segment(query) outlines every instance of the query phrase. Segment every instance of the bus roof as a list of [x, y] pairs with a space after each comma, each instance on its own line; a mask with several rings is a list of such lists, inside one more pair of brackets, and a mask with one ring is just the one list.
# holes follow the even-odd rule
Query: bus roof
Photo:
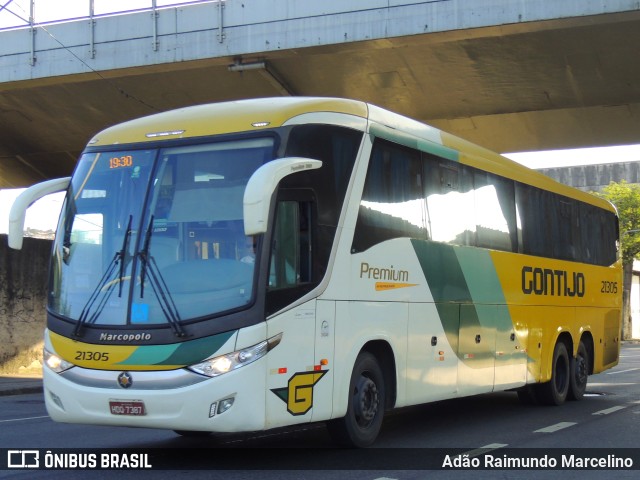
[[241, 100], [187, 107], [142, 117], [107, 128], [93, 137], [88, 146], [95, 147], [140, 143], [181, 138], [201, 137], [238, 132], [255, 131], [282, 126], [299, 115], [314, 113], [339, 113], [360, 117], [390, 128], [388, 138], [402, 143], [420, 147], [420, 142], [455, 153], [455, 160], [468, 165], [588, 203], [615, 212], [615, 208], [603, 199], [560, 183], [542, 174], [489, 150], [420, 122], [360, 101], [335, 98], [309, 97], [280, 97]]
[[89, 146], [97, 146], [158, 141], [163, 139], [189, 138], [257, 130], [282, 126], [288, 120], [302, 114], [312, 112], [331, 112], [349, 114], [367, 118], [368, 110], [366, 103], [351, 100], [324, 98], [292, 97], [280, 97], [242, 100], [194, 106], [168, 111], [136, 119], [107, 128], [96, 135], [90, 142]]

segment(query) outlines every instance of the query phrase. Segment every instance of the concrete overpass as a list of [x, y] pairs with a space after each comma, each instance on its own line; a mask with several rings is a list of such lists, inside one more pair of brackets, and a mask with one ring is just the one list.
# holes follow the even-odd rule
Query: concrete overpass
[[158, 111], [194, 104], [250, 97], [282, 95], [342, 96], [365, 100], [421, 120], [501, 152], [633, 143], [640, 143], [640, 2], [634, 0], [325, 0], [318, 2], [288, 0], [230, 0], [189, 4], [156, 10], [0, 31], [0, 187], [15, 187], [70, 173], [83, 146], [95, 132], [111, 124]]

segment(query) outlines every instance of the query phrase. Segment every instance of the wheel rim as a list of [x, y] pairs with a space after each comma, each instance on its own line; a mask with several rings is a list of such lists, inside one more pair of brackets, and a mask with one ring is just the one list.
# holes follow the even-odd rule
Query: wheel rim
[[373, 422], [379, 409], [379, 395], [378, 388], [375, 382], [362, 374], [359, 378], [354, 390], [353, 401], [355, 418], [358, 425], [363, 428], [369, 427]]

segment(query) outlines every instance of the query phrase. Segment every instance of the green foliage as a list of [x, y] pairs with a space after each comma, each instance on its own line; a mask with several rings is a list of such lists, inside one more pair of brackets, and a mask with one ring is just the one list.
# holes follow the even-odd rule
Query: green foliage
[[634, 184], [630, 184], [623, 180], [620, 182], [612, 182], [607, 186], [603, 188], [602, 193], [596, 194], [598, 196], [606, 199], [615, 205], [618, 211], [620, 223], [620, 231], [622, 246], [622, 256], [624, 264], [632, 262], [634, 258], [640, 257], [640, 185]]

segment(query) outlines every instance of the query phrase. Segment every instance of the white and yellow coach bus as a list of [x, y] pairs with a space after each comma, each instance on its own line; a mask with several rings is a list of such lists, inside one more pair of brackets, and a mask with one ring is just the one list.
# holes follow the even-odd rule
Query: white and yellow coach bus
[[21, 244], [23, 210], [35, 199], [56, 189], [68, 191], [52, 249], [45, 348], [44, 387], [47, 410], [55, 421], [172, 429], [180, 433], [253, 431], [326, 420], [332, 434], [345, 445], [366, 446], [376, 440], [386, 409], [494, 391], [517, 390], [523, 399], [558, 405], [584, 395], [588, 376], [618, 364], [622, 289], [616, 211], [608, 202], [562, 185], [500, 156], [434, 128], [362, 102], [327, 98], [279, 98], [247, 100], [186, 108], [130, 121], [99, 132], [87, 145], [71, 178], [54, 180], [29, 188], [13, 208], [10, 241], [15, 248]]

